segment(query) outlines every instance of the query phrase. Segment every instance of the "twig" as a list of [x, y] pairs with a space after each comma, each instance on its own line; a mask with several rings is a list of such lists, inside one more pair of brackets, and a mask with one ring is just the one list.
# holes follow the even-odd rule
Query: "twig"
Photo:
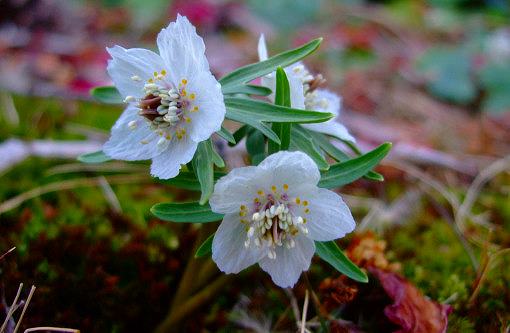
[[20, 316], [13, 332], [14, 333], [16, 333], [18, 329], [21, 324], [23, 318], [27, 308], [35, 291], [36, 287], [34, 286], [32, 286], [28, 297], [24, 305], [22, 312]]
[[302, 315], [301, 320], [301, 327], [300, 331], [301, 333], [305, 333], [306, 323], [306, 319], [308, 307], [309, 297], [309, 292], [307, 288], [305, 291], [305, 297], [304, 302]]
[[4, 333], [4, 331], [6, 327], [8, 322], [12, 315], [15, 310], [15, 307], [18, 301], [18, 299], [22, 290], [23, 286], [23, 283], [20, 283], [17, 293], [14, 300], [12, 304], [0, 329], [0, 333]]
[[88, 141], [65, 141], [43, 140], [36, 140], [28, 142], [17, 139], [11, 138], [0, 144], [0, 155], [2, 158], [0, 161], [0, 175], [16, 164], [31, 156], [43, 157], [47, 158], [51, 157], [62, 158], [71, 158], [73, 159], [82, 154], [99, 150], [102, 145], [100, 142]]

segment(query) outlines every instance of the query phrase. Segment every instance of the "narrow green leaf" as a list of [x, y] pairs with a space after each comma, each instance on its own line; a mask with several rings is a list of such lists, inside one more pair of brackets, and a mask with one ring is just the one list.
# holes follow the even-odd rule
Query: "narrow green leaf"
[[333, 117], [334, 115], [330, 113], [296, 109], [272, 104], [261, 101], [243, 98], [229, 97], [225, 97], [225, 104], [227, 109], [226, 118], [242, 123], [246, 123], [247, 118], [260, 122], [306, 123], [317, 123], [327, 121]]
[[111, 160], [111, 158], [106, 155], [105, 155], [103, 151], [98, 151], [91, 153], [83, 154], [77, 157], [77, 160], [81, 162], [86, 163], [94, 164], [103, 163]]
[[[237, 143], [241, 141], [249, 132], [249, 131], [254, 129], [247, 125], [243, 125], [237, 130], [233, 133], [233, 136], [236, 142]], [[235, 144], [229, 144], [229, 146], [235, 146]]]
[[224, 168], [225, 166], [224, 160], [222, 158], [216, 150], [214, 144], [210, 138], [209, 140], [210, 148], [212, 156], [212, 160], [214, 164], [215, 165], [219, 168]]
[[330, 169], [322, 174], [319, 184], [320, 187], [331, 188], [339, 187], [352, 182], [356, 180], [364, 175], [378, 164], [388, 153], [391, 148], [391, 143], [384, 143], [377, 148], [363, 155], [345, 162], [337, 163], [330, 166]]
[[321, 153], [318, 147], [316, 147], [312, 138], [306, 131], [305, 129], [300, 126], [293, 126], [291, 130], [291, 141], [290, 146], [291, 150], [296, 150], [301, 151], [305, 153], [314, 160], [318, 167], [321, 171], [325, 171], [329, 169], [329, 165]]
[[353, 263], [343, 252], [334, 241], [322, 242], [315, 241], [316, 250], [316, 254], [332, 266], [341, 273], [354, 280], [360, 282], [364, 283], [368, 282], [368, 278], [365, 272], [364, 272]]
[[212, 245], [214, 237], [215, 234], [213, 233], [200, 245], [195, 254], [195, 258], [197, 258], [205, 256], [211, 253], [212, 251]]
[[236, 143], [236, 141], [233, 135], [226, 129], [222, 126], [219, 132], [218, 130], [216, 133], [217, 134], [224, 139], [230, 143], [230, 144], [235, 145]]
[[160, 203], [153, 206], [150, 210], [153, 215], [165, 221], [181, 223], [205, 223], [219, 221], [223, 218], [223, 215], [212, 212], [210, 206], [207, 204], [202, 205], [197, 202], [189, 202], [185, 203]]
[[[331, 143], [326, 135], [302, 128], [313, 138], [314, 143], [319, 147], [327, 154], [337, 161], [340, 162], [346, 161], [353, 158], [348, 155], [336, 147]], [[384, 181], [384, 177], [380, 174], [374, 171], [370, 171], [362, 177], [370, 180], [377, 181]]]
[[[292, 106], [291, 105], [290, 96], [290, 89], [288, 80], [285, 72], [282, 67], [278, 67], [276, 73], [276, 80], [275, 103], [277, 105], [288, 107]], [[289, 123], [273, 123], [272, 126], [273, 131], [277, 134], [282, 144], [278, 145], [271, 140], [268, 144], [269, 155], [281, 150], [288, 150], [290, 143], [291, 130], [290, 132], [291, 124]]]
[[202, 205], [206, 203], [213, 191], [214, 179], [213, 175], [214, 171], [212, 160], [213, 156], [212, 155], [211, 146], [208, 140], [199, 143], [197, 150], [193, 158], [192, 163], [194, 171], [200, 183], [201, 187], [201, 195], [199, 203]]
[[251, 95], [262, 96], [266, 96], [270, 95], [272, 91], [269, 88], [255, 85], [241, 84], [242, 85], [230, 86], [226, 87], [228, 88], [222, 89], [222, 91], [225, 95], [230, 94], [242, 94]]
[[[193, 172], [185, 171], [181, 171], [176, 177], [169, 179], [164, 180], [157, 178], [154, 179], [159, 183], [160, 183], [172, 186], [183, 189], [194, 191], [200, 191], [201, 189], [200, 183]], [[214, 172], [214, 181], [226, 175], [225, 173], [219, 172]]]
[[251, 81], [254, 79], [275, 71], [278, 66], [285, 67], [294, 63], [309, 55], [317, 49], [322, 41], [322, 38], [312, 40], [312, 41], [298, 48], [281, 53], [261, 62], [255, 63], [239, 68], [228, 74], [219, 80], [222, 86], [222, 90], [227, 92], [232, 89], [232, 87], [240, 85]]
[[254, 156], [262, 157], [262, 161], [266, 156], [266, 142], [264, 136], [261, 132], [257, 131], [251, 131], [248, 135], [246, 141], [246, 149], [248, 153], [252, 159], [252, 164], [257, 165], [256, 160], [254, 160]]
[[119, 104], [123, 103], [123, 101], [122, 97], [118, 91], [114, 86], [99, 86], [101, 87], [96, 87], [90, 90], [90, 93], [97, 101], [108, 104]]

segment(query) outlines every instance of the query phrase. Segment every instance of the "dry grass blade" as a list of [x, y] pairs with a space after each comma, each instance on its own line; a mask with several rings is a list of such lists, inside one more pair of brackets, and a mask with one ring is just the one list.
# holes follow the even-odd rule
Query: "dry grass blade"
[[22, 193], [12, 198], [7, 200], [0, 204], [0, 214], [4, 213], [19, 206], [24, 202], [44, 194], [57, 191], [74, 189], [80, 187], [87, 187], [100, 186], [101, 184], [102, 178], [105, 178], [111, 184], [126, 184], [146, 182], [151, 182], [151, 178], [145, 174], [132, 174], [130, 175], [119, 175], [104, 177], [103, 176], [90, 178], [81, 178], [56, 182], [41, 186]]
[[0, 329], [0, 333], [4, 333], [4, 332], [11, 317], [13, 313], [17, 307], [16, 306], [21, 292], [23, 288], [23, 284], [22, 282], [19, 286], [14, 300], [10, 307], [5, 319]]
[[16, 247], [13, 247], [10, 249], [1, 256], [0, 257], [0, 261], [4, 259], [4, 257], [5, 257], [16, 249]]
[[305, 297], [303, 306], [303, 310], [301, 320], [301, 324], [300, 331], [301, 333], [305, 333], [306, 325], [306, 319], [308, 307], [309, 299], [309, 293], [308, 288], [305, 292]]
[[24, 333], [34, 332], [39, 331], [50, 331], [55, 332], [74, 333], [80, 333], [80, 331], [76, 329], [67, 328], [51, 327], [33, 327], [35, 328], [30, 328], [25, 330]]
[[36, 287], [34, 286], [32, 286], [28, 297], [26, 301], [22, 310], [22, 312], [19, 318], [13, 333], [16, 333], [21, 323], [27, 308], [35, 291]]

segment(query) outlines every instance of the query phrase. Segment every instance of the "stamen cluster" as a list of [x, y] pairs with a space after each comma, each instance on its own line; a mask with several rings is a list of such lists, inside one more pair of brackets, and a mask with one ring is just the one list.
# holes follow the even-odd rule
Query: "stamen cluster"
[[[241, 222], [247, 225], [247, 236], [244, 244], [247, 249], [253, 243], [257, 247], [267, 247], [268, 251], [267, 256], [271, 259], [276, 259], [276, 246], [284, 246], [289, 249], [296, 247], [294, 238], [301, 232], [306, 235], [309, 232], [305, 225], [306, 221], [303, 217], [297, 214], [300, 205], [302, 204], [300, 198], [289, 199], [287, 192], [288, 185], [284, 184], [284, 193], [278, 194], [275, 186], [272, 186], [272, 192], [266, 195], [262, 190], [258, 192], [258, 196], [254, 199], [253, 208], [253, 213], [250, 221], [242, 218]], [[248, 212], [246, 206], [242, 205], [240, 209], [240, 216], [245, 216]], [[310, 212], [307, 207], [304, 212]]]
[[326, 109], [328, 106], [328, 100], [324, 98], [319, 98], [316, 89], [325, 83], [326, 81], [320, 73], [315, 76], [312, 75], [305, 66], [300, 64], [292, 68], [293, 72], [298, 75], [300, 79], [303, 84], [303, 90], [305, 98], [305, 108], [311, 110], [319, 108]]

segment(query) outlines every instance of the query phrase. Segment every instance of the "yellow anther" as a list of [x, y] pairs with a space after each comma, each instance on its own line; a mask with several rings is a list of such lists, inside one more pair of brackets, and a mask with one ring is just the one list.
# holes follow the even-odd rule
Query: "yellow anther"
[[286, 192], [289, 188], [288, 184], [284, 184], [283, 187], [283, 188]]
[[192, 110], [192, 112], [198, 112], [199, 108], [198, 106], [194, 106]]
[[242, 217], [246, 216], [246, 212], [245, 211], [241, 211], [240, 210], [239, 215]]
[[303, 211], [307, 214], [310, 212], [310, 209], [307, 208]]
[[148, 79], [148, 83], [154, 83], [154, 82], [153, 78], [149, 78], [151, 79]]
[[163, 69], [161, 72], [161, 76], [162, 74], [163, 76], [167, 74], [167, 71]]
[[196, 96], [194, 93], [191, 93], [189, 97], [190, 97], [191, 100], [194, 100]]
[[259, 198], [254, 198], [254, 202], [257, 203], [261, 202], [260, 201]]
[[155, 77], [159, 74], [158, 73], [156, 70], [153, 74], [154, 78]]
[[186, 96], [187, 94], [186, 90], [184, 89], [182, 89], [181, 94], [182, 96]]
[[242, 210], [246, 210], [246, 206], [245, 205], [241, 205], [240, 208]]
[[295, 200], [296, 204], [298, 204], [298, 206], [301, 202], [301, 200], [298, 196]]
[[181, 82], [183, 85], [186, 85], [188, 81], [186, 79], [182, 79]]
[[246, 224], [249, 222], [245, 219], [240, 219], [240, 221], [242, 224]]
[[258, 192], [257, 190], [257, 194], [260, 196], [263, 196], [264, 195], [264, 191], [263, 190], [259, 190]]
[[186, 123], [190, 123], [191, 122], [191, 118], [187, 117], [184, 118]]
[[276, 192], [277, 189], [276, 186], [272, 185], [274, 186], [271, 186], [271, 190], [274, 192]]
[[303, 223], [306, 224], [307, 223], [307, 219], [305, 218], [303, 218]]
[[307, 200], [304, 200], [303, 203], [304, 206], [308, 206], [308, 204], [309, 204]]

